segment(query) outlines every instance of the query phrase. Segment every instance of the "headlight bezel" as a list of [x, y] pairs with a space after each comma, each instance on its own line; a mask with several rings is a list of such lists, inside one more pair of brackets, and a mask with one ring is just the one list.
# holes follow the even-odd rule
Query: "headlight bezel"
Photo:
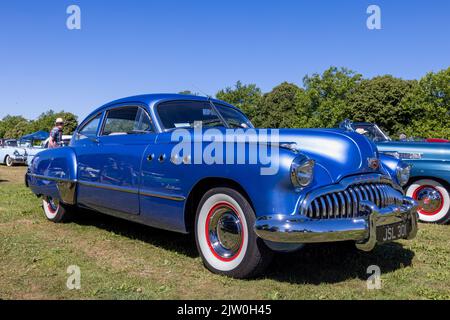
[[290, 177], [292, 185], [297, 189], [302, 188], [309, 186], [312, 182], [314, 177], [314, 172], [315, 162], [314, 160], [302, 155], [302, 156], [298, 157], [294, 159], [291, 165], [290, 172]]
[[402, 162], [398, 164], [396, 170], [396, 174], [397, 182], [398, 182], [400, 186], [404, 187], [408, 182], [410, 178], [411, 174], [411, 170], [412, 166], [404, 162]]

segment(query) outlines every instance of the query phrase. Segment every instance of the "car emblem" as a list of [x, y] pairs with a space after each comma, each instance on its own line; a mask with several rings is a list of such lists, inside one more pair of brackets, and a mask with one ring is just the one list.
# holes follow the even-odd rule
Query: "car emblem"
[[375, 158], [368, 158], [368, 164], [369, 168], [370, 168], [374, 170], [378, 169], [379, 167], [379, 159]]

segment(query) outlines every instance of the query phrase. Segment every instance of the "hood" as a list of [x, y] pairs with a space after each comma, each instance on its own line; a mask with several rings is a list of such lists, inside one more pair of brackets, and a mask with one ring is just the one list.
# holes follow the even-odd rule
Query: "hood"
[[315, 160], [317, 164], [327, 171], [333, 181], [336, 182], [346, 176], [364, 173], [382, 172], [380, 170], [372, 170], [368, 164], [370, 158], [378, 158], [377, 148], [370, 140], [359, 134], [338, 129], [280, 129], [280, 143], [296, 143], [299, 151], [310, 158]]
[[[380, 172], [386, 174], [386, 171], [374, 170], [369, 167], [369, 159], [374, 158], [378, 158], [378, 154], [376, 146], [370, 140], [359, 134], [338, 129], [278, 129], [280, 144], [296, 144], [296, 149], [301, 153], [316, 161], [316, 166], [320, 166], [329, 176], [333, 182], [337, 182], [344, 177], [355, 174]], [[171, 143], [171, 133], [166, 133], [158, 135], [157, 143]], [[257, 129], [252, 131], [256, 133], [261, 130]], [[255, 138], [259, 141], [260, 134]], [[217, 129], [221, 131], [226, 131], [223, 129]], [[188, 130], [192, 134], [193, 130]]]

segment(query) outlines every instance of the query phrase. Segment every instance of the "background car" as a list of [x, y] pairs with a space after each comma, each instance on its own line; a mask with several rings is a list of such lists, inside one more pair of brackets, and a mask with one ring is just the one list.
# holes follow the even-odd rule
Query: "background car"
[[444, 224], [450, 222], [450, 144], [439, 142], [411, 141], [394, 141], [375, 124], [364, 122], [355, 122], [347, 124], [350, 129], [361, 133], [370, 139], [375, 142], [380, 152], [395, 156], [411, 165], [411, 179], [405, 187], [406, 194], [419, 202], [419, 219], [424, 222], [437, 223]]
[[[340, 130], [302, 129], [282, 129], [269, 132], [265, 129], [254, 129], [252, 124], [239, 109], [222, 101], [196, 96], [163, 94], [131, 97], [109, 103], [91, 113], [78, 127], [69, 147], [45, 150], [36, 155], [26, 175], [26, 183], [36, 195], [42, 196], [43, 209], [48, 220], [55, 222], [66, 221], [78, 206], [152, 226], [181, 233], [194, 233], [198, 250], [206, 267], [213, 272], [239, 278], [252, 277], [262, 272], [271, 260], [274, 251], [294, 251], [309, 243], [345, 241], [354, 241], [357, 249], [370, 252], [377, 244], [398, 239], [413, 239], [417, 232], [417, 202], [404, 195], [401, 187], [409, 178], [409, 167], [394, 157], [385, 155], [379, 156], [373, 143], [361, 135]], [[214, 137], [226, 138], [229, 143], [220, 152], [216, 149], [214, 162], [203, 158], [210, 150]], [[259, 151], [270, 148], [276, 170], [268, 172], [267, 158], [253, 158]], [[187, 149], [177, 151], [182, 136], [186, 140], [180, 145]], [[267, 141], [269, 133], [273, 133], [276, 140]]]
[[[28, 147], [26, 148], [27, 156], [27, 165], [29, 166], [32, 162], [35, 156], [40, 152], [46, 149], [48, 149], [48, 146], [50, 138], [46, 138], [41, 144], [40, 146], [36, 146]], [[67, 146], [69, 145], [72, 138], [72, 136], [70, 135], [63, 135], [62, 138], [61, 146]]]
[[10, 167], [19, 164], [25, 164], [27, 160], [27, 153], [25, 149], [18, 146], [18, 141], [14, 139], [0, 139], [0, 164], [6, 165]]

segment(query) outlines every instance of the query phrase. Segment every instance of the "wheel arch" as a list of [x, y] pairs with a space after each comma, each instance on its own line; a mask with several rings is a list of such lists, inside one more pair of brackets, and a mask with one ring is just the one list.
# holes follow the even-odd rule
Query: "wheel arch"
[[195, 215], [196, 215], [197, 207], [200, 202], [202, 197], [209, 190], [219, 187], [227, 187], [235, 190], [239, 192], [248, 201], [254, 211], [255, 209], [252, 200], [248, 194], [243, 187], [239, 183], [234, 180], [226, 178], [218, 177], [209, 177], [201, 180], [197, 182], [191, 190], [187, 198], [184, 210], [184, 219], [187, 232], [191, 233], [194, 229]]
[[421, 176], [417, 176], [411, 177], [407, 184], [405, 185], [403, 189], [406, 191], [414, 182], [421, 180], [434, 180], [442, 184], [449, 192], [450, 194], [450, 183], [444, 179], [438, 177], [432, 176], [423, 175]]

